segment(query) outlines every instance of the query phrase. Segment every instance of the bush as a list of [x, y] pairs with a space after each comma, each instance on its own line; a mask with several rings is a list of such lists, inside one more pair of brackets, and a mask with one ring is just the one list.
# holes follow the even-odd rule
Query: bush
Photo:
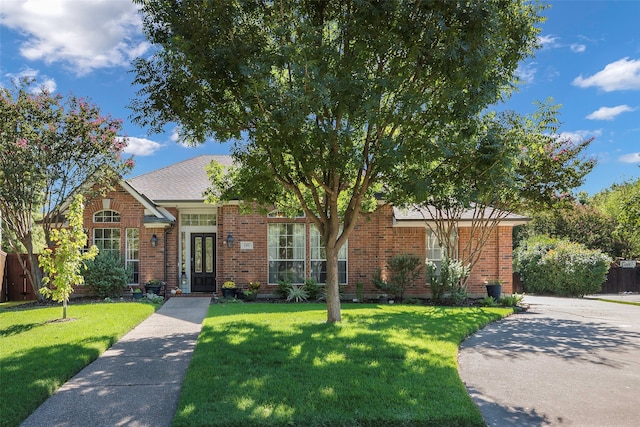
[[564, 296], [579, 296], [599, 292], [604, 281], [612, 260], [605, 254], [598, 250], [591, 250], [580, 244], [561, 239], [555, 239], [544, 236], [537, 236], [524, 240], [514, 252], [514, 271], [519, 272], [528, 292], [553, 294]]
[[278, 284], [274, 291], [274, 292], [278, 297], [283, 298], [283, 299], [288, 297], [290, 288], [293, 286], [290, 282], [282, 280], [283, 281], [278, 281]]
[[406, 288], [414, 283], [420, 276], [422, 272], [423, 262], [417, 255], [411, 254], [400, 254], [393, 257], [387, 261], [387, 266], [390, 276], [388, 281], [383, 280], [380, 267], [377, 270], [372, 279], [375, 286], [382, 291], [391, 293], [397, 300], [402, 301]]
[[430, 286], [433, 302], [442, 303], [445, 293], [449, 292], [453, 303], [458, 304], [462, 303], [467, 297], [466, 287], [463, 282], [470, 275], [470, 267], [464, 265], [461, 261], [453, 260], [444, 256], [441, 265], [439, 273], [437, 267], [433, 262], [428, 261], [426, 265], [427, 271], [427, 280]]
[[309, 300], [314, 301], [318, 300], [320, 296], [322, 290], [320, 285], [318, 285], [316, 281], [312, 278], [307, 278], [304, 283], [303, 288]]
[[95, 259], [91, 260], [85, 261], [86, 270], [82, 273], [86, 284], [101, 298], [119, 296], [125, 287], [131, 281], [132, 273], [123, 267], [123, 261], [118, 256], [108, 252], [100, 252]]

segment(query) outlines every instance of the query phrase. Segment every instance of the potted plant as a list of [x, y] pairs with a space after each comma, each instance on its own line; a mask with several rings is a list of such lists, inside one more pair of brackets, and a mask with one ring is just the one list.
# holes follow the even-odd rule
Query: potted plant
[[256, 300], [261, 284], [259, 281], [251, 281], [248, 285], [247, 289], [244, 290], [243, 293], [245, 300], [249, 300], [252, 301]]
[[145, 285], [146, 292], [148, 293], [152, 293], [158, 295], [160, 294], [160, 290], [163, 285], [163, 282], [157, 279], [152, 279], [148, 281], [147, 281]]
[[225, 281], [222, 287], [222, 294], [224, 298], [234, 298], [236, 294], [236, 285], [234, 281]]
[[501, 287], [502, 289], [502, 280], [498, 279], [489, 279], [484, 282], [486, 287], [488, 296], [493, 297], [497, 302], [500, 298], [502, 293]]
[[137, 288], [132, 291], [133, 295], [133, 298], [138, 300], [142, 298], [142, 290], [139, 288]]

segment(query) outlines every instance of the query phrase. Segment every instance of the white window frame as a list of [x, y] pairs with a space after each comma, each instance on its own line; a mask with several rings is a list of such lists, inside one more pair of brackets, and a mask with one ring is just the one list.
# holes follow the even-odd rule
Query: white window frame
[[[306, 227], [304, 223], [272, 223], [268, 225], [268, 279], [269, 284], [277, 284], [278, 281], [285, 280], [295, 284], [304, 283], [306, 276]], [[289, 264], [293, 274], [292, 277], [282, 277], [281, 270], [283, 264]], [[282, 244], [284, 238], [285, 245], [283, 247]]]
[[[437, 269], [437, 274], [441, 273], [440, 272], [442, 261], [444, 257], [444, 251], [439, 242], [437, 236], [435, 232], [428, 227], [426, 230], [426, 260], [432, 262], [436, 265]], [[448, 255], [452, 259], [457, 259], [458, 235], [457, 230], [454, 230], [451, 237], [455, 241], [454, 249], [454, 253]]]
[[125, 246], [125, 268], [131, 267], [132, 275], [132, 284], [139, 284], [140, 265], [139, 254], [139, 228], [126, 228], [125, 235], [126, 233]]
[[108, 209], [104, 209], [93, 214], [93, 223], [104, 223], [106, 224], [111, 223], [120, 223], [121, 217], [119, 212], [112, 210]]
[[[326, 280], [324, 281], [320, 280], [323, 274], [326, 279], [326, 251], [324, 245], [322, 245], [321, 237], [318, 229], [315, 224], [310, 224], [310, 231], [309, 241], [310, 251], [310, 277], [315, 280], [318, 284], [326, 284]], [[338, 284], [348, 284], [348, 242], [345, 243], [338, 252]], [[344, 266], [341, 273], [341, 265]]]
[[[93, 243], [102, 251], [106, 252], [110, 252], [120, 256], [120, 250], [121, 228], [93, 228]], [[116, 242], [117, 240], [117, 250], [111, 247], [105, 248], [103, 244], [97, 242], [107, 242], [105, 241]], [[114, 238], [111, 234], [115, 232], [119, 233], [118, 234], [118, 238]], [[96, 235], [98, 234], [98, 231], [101, 231], [102, 236], [98, 238]], [[108, 237], [104, 237], [105, 232], [107, 232], [111, 235]], [[113, 246], [112, 244], [108, 246]]]

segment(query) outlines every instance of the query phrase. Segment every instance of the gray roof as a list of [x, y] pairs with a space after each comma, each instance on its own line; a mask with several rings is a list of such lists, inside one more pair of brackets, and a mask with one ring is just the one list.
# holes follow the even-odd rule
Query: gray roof
[[204, 201], [203, 193], [210, 185], [205, 168], [214, 160], [224, 166], [229, 166], [233, 164], [231, 156], [225, 155], [202, 155], [161, 168], [127, 180], [128, 184], [141, 194], [156, 203], [161, 202]]
[[[394, 220], [398, 221], [418, 221], [433, 220], [433, 216], [430, 212], [435, 212], [432, 206], [416, 208], [418, 207], [403, 208], [393, 207]], [[529, 222], [530, 218], [512, 213], [503, 212], [498, 215], [506, 221], [514, 221], [518, 223], [524, 223]], [[474, 209], [472, 207], [461, 214], [460, 221], [470, 221], [474, 219]], [[485, 213], [487, 217], [494, 213], [494, 208], [490, 207], [487, 207]]]

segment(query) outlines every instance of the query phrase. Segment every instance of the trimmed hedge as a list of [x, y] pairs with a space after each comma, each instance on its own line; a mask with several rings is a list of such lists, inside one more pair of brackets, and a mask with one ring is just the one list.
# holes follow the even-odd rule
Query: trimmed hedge
[[598, 250], [591, 250], [580, 244], [563, 239], [556, 239], [544, 236], [535, 236], [521, 242], [520, 246], [514, 251], [514, 271], [519, 272], [528, 292], [566, 296], [579, 296], [599, 292], [608, 272], [612, 260], [609, 256]]

